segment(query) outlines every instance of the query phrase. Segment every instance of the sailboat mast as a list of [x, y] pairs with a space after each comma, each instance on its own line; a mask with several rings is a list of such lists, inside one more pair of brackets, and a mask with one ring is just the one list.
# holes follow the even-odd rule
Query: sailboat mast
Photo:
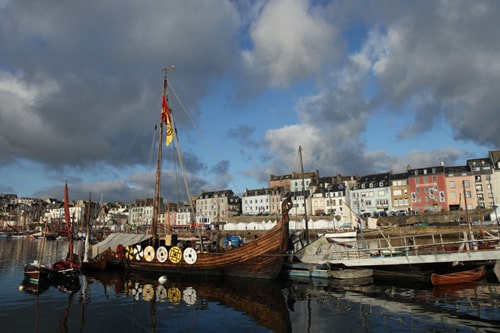
[[309, 244], [309, 237], [308, 222], [307, 207], [307, 203], [305, 187], [304, 172], [302, 156], [302, 148], [299, 144], [299, 156], [301, 169], [302, 179], [302, 192], [304, 196], [304, 210], [305, 222], [306, 240], [306, 244]]
[[89, 196], [88, 203], [86, 218], [86, 233], [84, 247], [84, 253], [83, 262], [88, 262], [89, 260], [90, 241], [91, 233], [91, 227], [90, 223], [91, 219], [91, 192], [89, 192]]
[[66, 227], [68, 233], [69, 241], [69, 250], [68, 257], [70, 261], [73, 261], [73, 237], [71, 224], [69, 210], [69, 198], [67, 182], [65, 183], [64, 198], [64, 208]]
[[[155, 249], [157, 247], [158, 237], [157, 231], [158, 221], [159, 208], [160, 196], [161, 172], [162, 149], [163, 127], [163, 122], [164, 121], [160, 120], [160, 131], [158, 143], [157, 161], [156, 172], [155, 191], [153, 203], [152, 233], [152, 244]], [[167, 94], [167, 69], [165, 69], [163, 84], [162, 97], [166, 98]]]

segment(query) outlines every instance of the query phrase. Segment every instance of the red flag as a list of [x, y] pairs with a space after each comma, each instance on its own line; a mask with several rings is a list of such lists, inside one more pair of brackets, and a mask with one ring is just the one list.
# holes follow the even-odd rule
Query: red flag
[[161, 114], [162, 120], [166, 125], [166, 146], [170, 146], [169, 145], [173, 139], [174, 135], [174, 133], [171, 121], [170, 115], [170, 111], [166, 98], [165, 94], [162, 99], [162, 110]]

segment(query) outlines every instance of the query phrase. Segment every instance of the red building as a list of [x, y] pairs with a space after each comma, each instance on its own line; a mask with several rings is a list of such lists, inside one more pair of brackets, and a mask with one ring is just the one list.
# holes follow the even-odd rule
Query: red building
[[410, 169], [408, 172], [408, 179], [410, 188], [411, 204], [412, 210], [418, 213], [444, 211], [448, 211], [448, 208], [446, 192], [446, 177], [444, 164], [440, 166], [416, 169]]

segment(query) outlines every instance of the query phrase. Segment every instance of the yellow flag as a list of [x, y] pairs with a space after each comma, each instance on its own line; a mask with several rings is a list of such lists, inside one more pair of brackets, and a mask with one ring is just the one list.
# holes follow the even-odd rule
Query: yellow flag
[[166, 125], [166, 146], [169, 146], [173, 139], [174, 135], [174, 131], [171, 120], [170, 114], [170, 110], [166, 100], [166, 96], [163, 96], [162, 103], [162, 120]]

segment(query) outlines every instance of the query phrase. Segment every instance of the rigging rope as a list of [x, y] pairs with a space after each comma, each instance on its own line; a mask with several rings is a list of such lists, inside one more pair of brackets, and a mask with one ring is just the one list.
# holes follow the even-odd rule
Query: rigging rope
[[[192, 125], [198, 134], [204, 140], [202, 140], [205, 145], [206, 146], [208, 151], [214, 159], [216, 161], [220, 161], [220, 160], [212, 148], [208, 145], [208, 141], [194, 121], [187, 109], [178, 96], [173, 86], [170, 82], [170, 79], [168, 82], [170, 89], [170, 90], [173, 94], [178, 102], [182, 110], [186, 115]], [[241, 192], [234, 179], [228, 172], [226, 175], [229, 179], [231, 183], [234, 187], [237, 192], [238, 193], [242, 193]], [[177, 135], [177, 130], [176, 133]]]

